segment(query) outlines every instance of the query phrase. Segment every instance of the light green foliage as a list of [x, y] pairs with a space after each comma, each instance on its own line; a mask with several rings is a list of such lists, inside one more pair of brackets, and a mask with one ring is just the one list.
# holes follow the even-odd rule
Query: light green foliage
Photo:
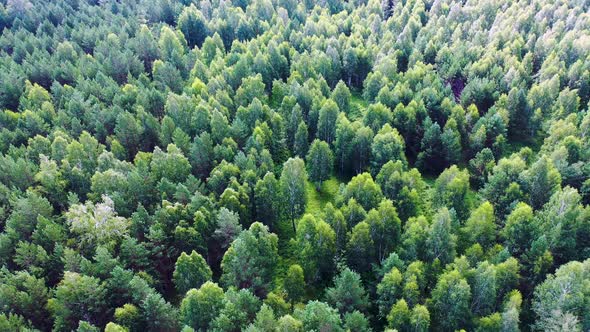
[[522, 303], [522, 296], [520, 292], [515, 290], [508, 294], [508, 299], [505, 304], [504, 309], [502, 313], [502, 328], [506, 331], [519, 331], [519, 327], [520, 319], [519, 317]]
[[331, 94], [331, 98], [337, 105], [339, 110], [343, 113], [348, 114], [350, 110], [351, 94], [349, 89], [344, 82], [340, 81], [336, 85], [334, 89]]
[[334, 143], [335, 161], [335, 168], [341, 173], [352, 170], [352, 165], [350, 165], [350, 158], [352, 158], [353, 149], [352, 142], [355, 135], [355, 131], [351, 123], [344, 114], [340, 114], [337, 121], [336, 128], [336, 134]]
[[497, 297], [498, 300], [502, 299], [506, 296], [511, 294], [511, 291], [517, 287], [520, 276], [519, 274], [520, 270], [519, 261], [512, 257], [501, 263], [495, 265], [495, 266]]
[[472, 302], [471, 307], [473, 313], [479, 316], [486, 316], [492, 313], [493, 309], [494, 309], [497, 295], [497, 280], [495, 267], [486, 262], [478, 264], [475, 274], [474, 280], [472, 284]]
[[285, 301], [285, 294], [282, 292], [272, 292], [267, 294], [266, 298], [264, 300], [264, 304], [268, 305], [273, 311], [276, 317], [279, 317], [283, 315], [287, 315], [291, 311], [292, 307], [290, 304]]
[[456, 236], [452, 232], [453, 218], [448, 209], [443, 208], [434, 215], [432, 223], [430, 227], [428, 237], [426, 241], [428, 248], [428, 255], [431, 260], [438, 260], [444, 264], [450, 263], [454, 259], [456, 252]]
[[353, 331], [368, 332], [372, 331], [369, 321], [365, 315], [358, 311], [354, 311], [354, 312], [346, 314], [344, 317], [344, 326], [347, 331]]
[[256, 315], [255, 322], [248, 326], [246, 331], [250, 331], [273, 332], [276, 330], [278, 323], [273, 312], [271, 308], [265, 304], [263, 304], [260, 310]]
[[128, 286], [129, 291], [134, 303], [139, 307], [140, 311], [141, 323], [148, 329], [156, 330], [166, 328], [177, 329], [179, 324], [178, 317], [178, 310], [169, 303], [165, 301], [163, 297], [153, 288], [149, 285], [147, 281], [138, 276], [135, 276], [129, 281]]
[[70, 229], [73, 233], [79, 236], [80, 241], [79, 245], [82, 247], [91, 247], [99, 245], [114, 245], [119, 240], [128, 234], [129, 226], [129, 221], [125, 218], [118, 216], [114, 210], [113, 201], [107, 196], [103, 196], [103, 203], [92, 204], [89, 200], [85, 205], [79, 204], [73, 205], [66, 214]]
[[291, 158], [284, 163], [280, 179], [281, 194], [285, 204], [283, 207], [288, 217], [292, 222], [294, 232], [295, 230], [295, 219], [299, 217], [305, 210], [306, 201], [305, 184], [307, 177], [303, 160], [299, 158]]
[[375, 261], [375, 252], [374, 243], [371, 237], [371, 233], [370, 226], [364, 221], [355, 225], [352, 229], [349, 240], [347, 244], [348, 263], [357, 270], [361, 272], [369, 271], [371, 262]]
[[4, 269], [0, 273], [0, 308], [7, 308], [2, 310], [10, 309], [10, 311], [23, 317], [33, 322], [35, 326], [39, 326], [49, 324], [49, 313], [45, 307], [37, 305], [40, 303], [46, 303], [50, 295], [43, 279], [35, 277], [27, 272], [23, 271], [12, 274]]
[[413, 217], [409, 219], [404, 226], [404, 229], [401, 240], [400, 251], [401, 256], [407, 260], [426, 259], [427, 255], [427, 250], [426, 246], [428, 237], [429, 224], [427, 219], [423, 216]]
[[124, 327], [112, 322], [110, 322], [106, 325], [105, 330], [105, 332], [125, 332], [129, 330]]
[[222, 248], [228, 248], [233, 241], [242, 231], [242, 227], [239, 223], [239, 217], [237, 213], [231, 211], [224, 207], [219, 210], [216, 221], [216, 226], [215, 230], [213, 234], [213, 238], [217, 240]]
[[320, 331], [331, 331], [336, 332], [343, 331], [342, 322], [337, 310], [322, 302], [316, 301], [309, 301], [303, 309], [296, 309], [294, 314], [296, 318], [302, 322], [304, 331], [316, 330]]
[[501, 330], [503, 326], [502, 325], [502, 318], [500, 314], [498, 313], [493, 313], [491, 315], [479, 318], [476, 323], [477, 327], [477, 331], [488, 331]]
[[374, 138], [371, 149], [372, 149], [372, 169], [374, 175], [385, 164], [390, 161], [401, 161], [404, 166], [408, 163], [405, 156], [405, 143], [403, 138], [396, 129], [392, 129], [389, 124], [385, 124], [377, 133]]
[[474, 158], [469, 161], [469, 169], [472, 183], [476, 185], [479, 188], [486, 182], [489, 175], [495, 165], [495, 161], [494, 156], [492, 152], [489, 148], [484, 148], [476, 154]]
[[341, 182], [335, 177], [331, 177], [331, 178], [323, 182], [319, 192], [315, 185], [309, 181], [307, 182], [306, 187], [306, 193], [307, 199], [305, 212], [313, 214], [317, 216], [323, 216], [328, 204], [334, 204], [338, 193]]
[[202, 256], [193, 250], [189, 256], [184, 251], [177, 259], [173, 276], [174, 283], [178, 291], [182, 294], [186, 293], [190, 288], [198, 288], [205, 282], [210, 280], [212, 276], [212, 272], [206, 261], [204, 260]]
[[418, 156], [418, 165], [421, 166], [421, 170], [429, 172], [438, 172], [445, 168], [448, 164], [447, 163], [442, 155], [444, 150], [443, 143], [441, 139], [442, 132], [440, 126], [437, 122], [434, 122], [428, 117], [424, 124], [424, 134], [420, 146], [421, 151]]
[[521, 176], [525, 185], [530, 198], [529, 199], [530, 205], [535, 209], [540, 209], [549, 199], [554, 192], [559, 189], [561, 182], [561, 176], [550, 160], [545, 156], [543, 156], [537, 161], [525, 172]]
[[274, 174], [269, 171], [262, 179], [257, 182], [254, 191], [255, 201], [257, 220], [268, 226], [271, 229], [278, 227], [278, 222], [280, 207], [280, 203], [275, 196], [278, 191], [279, 193], [279, 183]]
[[479, 207], [472, 211], [470, 216], [462, 230], [462, 232], [467, 243], [462, 245], [466, 246], [469, 244], [479, 243], [484, 248], [490, 248], [495, 243], [496, 235], [496, 225], [493, 207], [490, 203], [486, 201], [479, 206]]
[[[391, 118], [391, 112], [384, 104], [379, 103], [369, 105], [365, 113], [363, 120], [364, 125], [368, 127], [374, 132], [379, 132], [384, 126], [390, 122]], [[384, 131], [388, 131], [392, 128], [389, 128]]]
[[544, 206], [543, 210], [539, 214], [540, 227], [545, 235], [550, 241], [552, 254], [558, 262], [566, 262], [569, 258], [578, 257], [581, 259], [585, 257], [585, 250], [582, 246], [586, 243], [581, 239], [587, 235], [587, 222], [583, 221], [587, 214], [580, 203], [580, 196], [574, 188], [566, 187], [555, 192]]
[[184, 54], [184, 47], [181, 42], [179, 38], [175, 32], [167, 26], [163, 26], [160, 32], [160, 37], [158, 43], [161, 53], [164, 59], [168, 61], [175, 61]]
[[211, 323], [211, 329], [217, 331], [233, 331], [245, 329], [248, 325], [254, 321], [261, 305], [261, 303], [259, 299], [247, 289], [243, 289], [238, 291], [233, 288], [231, 288], [226, 292], [224, 304], [219, 314]]
[[14, 234], [15, 237], [24, 239], [28, 238], [35, 229], [38, 221], [38, 217], [42, 217], [49, 218], [53, 212], [53, 209], [49, 201], [33, 191], [29, 191], [22, 197], [16, 198], [12, 205], [12, 212], [6, 221], [6, 228], [11, 230]]
[[388, 315], [391, 308], [396, 302], [397, 299], [401, 297], [402, 289], [403, 276], [398, 269], [394, 267], [384, 275], [377, 287], [378, 302], [380, 315], [385, 318]]
[[239, 168], [235, 165], [227, 162], [223, 160], [212, 170], [208, 179], [207, 178], [207, 183], [210, 188], [214, 192], [218, 195], [221, 195], [231, 182], [232, 178], [237, 176], [240, 172]]
[[278, 328], [277, 326], [278, 331], [285, 332], [299, 332], [303, 331], [303, 323], [299, 320], [295, 318], [290, 315], [286, 315], [279, 318], [278, 323]]
[[318, 281], [333, 274], [335, 247], [335, 234], [332, 228], [324, 221], [307, 213], [299, 222], [295, 240], [295, 245], [298, 255], [299, 263], [303, 268], [308, 282]]
[[454, 118], [450, 118], [445, 125], [444, 130], [441, 136], [442, 145], [443, 149], [443, 157], [450, 165], [458, 163], [461, 159], [462, 155], [461, 137], [457, 127], [459, 126]]
[[348, 226], [341, 211], [333, 206], [332, 203], [327, 203], [324, 209], [324, 220], [331, 226], [335, 233], [336, 237], [336, 247], [337, 253], [341, 253], [345, 252], [345, 247], [347, 243], [349, 235]]
[[383, 165], [375, 179], [382, 189], [384, 196], [392, 200], [401, 219], [406, 220], [411, 217], [416, 216], [423, 210], [424, 206], [423, 197], [425, 196], [426, 186], [419, 171], [414, 168], [406, 171], [403, 161], [395, 161], [397, 162], [389, 161]]
[[278, 244], [278, 239], [276, 235], [268, 231], [268, 227], [258, 222], [254, 222], [249, 229], [241, 232], [227, 250], [221, 263], [223, 274], [221, 279], [224, 285], [240, 288], [247, 288], [258, 294], [264, 294], [269, 291], [274, 271], [278, 258], [277, 246]]
[[305, 283], [303, 270], [300, 265], [296, 264], [292, 264], [289, 268], [285, 277], [283, 281], [283, 287], [286, 292], [288, 297], [291, 301], [293, 303], [297, 301], [303, 296], [305, 288]]
[[518, 257], [524, 253], [531, 245], [538, 235], [538, 227], [536, 224], [531, 207], [524, 203], [519, 203], [511, 214], [507, 218], [502, 234], [506, 242], [507, 249], [514, 255]]
[[59, 206], [63, 205], [63, 201], [65, 197], [65, 192], [64, 192], [67, 182], [65, 181], [62, 173], [58, 167], [56, 162], [50, 159], [41, 153], [39, 156], [40, 162], [39, 172], [35, 176], [35, 180], [41, 184], [42, 191], [48, 196], [52, 203]]
[[78, 325], [78, 327], [76, 330], [76, 332], [99, 332], [100, 330], [99, 328], [92, 324], [86, 321], [83, 321], [81, 320]]
[[151, 166], [154, 176], [158, 179], [166, 178], [168, 180], [174, 182], [183, 182], [189, 174], [191, 168], [188, 160], [178, 148], [173, 143], [167, 146], [167, 152], [165, 153], [158, 148], [155, 149], [152, 158]]
[[48, 307], [54, 318], [54, 329], [59, 330], [72, 330], [78, 325], [78, 321], [85, 319], [91, 319], [99, 321], [104, 311], [106, 291], [99, 279], [78, 274], [74, 272], [66, 272], [55, 292], [54, 297], [48, 301]]
[[467, 196], [469, 189], [469, 174], [467, 170], [459, 170], [457, 166], [451, 166], [451, 167], [442, 172], [436, 181], [434, 187], [433, 202], [435, 207], [441, 207], [445, 206], [450, 209], [453, 208], [460, 219], [465, 220], [470, 208], [470, 202]]
[[395, 208], [390, 200], [382, 200], [377, 209], [373, 209], [368, 213], [364, 222], [369, 225], [371, 239], [375, 248], [375, 251], [377, 262], [380, 262], [386, 258], [395, 248], [399, 241], [401, 233], [401, 222], [398, 216]]
[[238, 101], [237, 105], [248, 106], [255, 99], [261, 99], [265, 102], [266, 96], [264, 90], [265, 86], [262, 80], [262, 76], [260, 74], [250, 77], [244, 78], [241, 85], [236, 92], [236, 98], [234, 99]]
[[217, 284], [210, 282], [206, 282], [198, 289], [192, 289], [188, 291], [181, 303], [180, 308], [180, 314], [182, 322], [198, 331], [207, 331], [211, 325], [212, 320], [217, 317], [224, 304], [224, 292]]
[[307, 154], [309, 146], [308, 137], [308, 127], [302, 120], [297, 127], [297, 130], [294, 138], [293, 151], [296, 156], [303, 157]]
[[25, 330], [30, 329], [30, 327], [23, 317], [15, 314], [8, 314], [2, 313], [0, 316], [0, 328], [3, 330], [10, 331]]
[[590, 35], [587, 1], [331, 0], [231, 0], [52, 1], [8, 0], [0, 4], [0, 331], [246, 331], [250, 332], [409, 331], [590, 331], [587, 265], [590, 249]]
[[425, 306], [421, 305], [416, 305], [412, 310], [410, 321], [410, 325], [412, 330], [418, 332], [424, 332], [429, 330], [430, 324], [430, 314], [428, 310]]
[[562, 329], [567, 326], [573, 330], [585, 330], [589, 328], [590, 320], [587, 304], [590, 295], [589, 288], [590, 259], [583, 262], [574, 261], [562, 266], [553, 274], [549, 275], [543, 283], [536, 287], [533, 305], [533, 310], [539, 319], [536, 324], [537, 329], [552, 330], [556, 328]]
[[336, 121], [338, 117], [339, 111], [338, 106], [333, 100], [327, 99], [324, 103], [319, 111], [318, 126], [317, 130], [319, 138], [324, 141], [330, 144], [335, 140], [336, 132]]
[[357, 174], [363, 172], [369, 165], [371, 157], [371, 146], [373, 142], [374, 136], [374, 132], [368, 127], [360, 127], [356, 132], [351, 145], [351, 157], [353, 161], [354, 170]]
[[441, 275], [435, 287], [432, 292], [432, 297], [434, 313], [433, 314], [435, 323], [442, 328], [448, 330], [454, 330], [465, 327], [470, 317], [469, 305], [471, 298], [471, 291], [469, 285], [456, 269], [447, 273]]
[[387, 316], [387, 320], [389, 324], [389, 327], [399, 330], [409, 330], [411, 314], [407, 304], [405, 300], [401, 299], [391, 308], [391, 310]]
[[315, 140], [310, 147], [306, 159], [306, 164], [308, 169], [309, 179], [317, 183], [317, 188], [321, 188], [322, 182], [326, 180], [330, 177], [333, 167], [333, 155], [328, 144], [326, 142]]
[[526, 170], [526, 165], [523, 159], [518, 156], [514, 155], [508, 159], [505, 158], [500, 160], [497, 165], [493, 168], [491, 173], [488, 177], [488, 181], [481, 190], [482, 195], [492, 203], [495, 207], [496, 215], [502, 217], [509, 213], [514, 203], [522, 200], [523, 196], [522, 188], [519, 182], [520, 175]]
[[115, 128], [115, 133], [116, 133], [118, 142], [122, 144], [127, 150], [128, 159], [131, 159], [135, 154], [139, 145], [140, 137], [142, 133], [143, 128], [139, 122], [131, 113], [126, 112], [120, 114], [117, 118], [117, 124]]
[[124, 326], [132, 330], [137, 328], [140, 320], [139, 313], [139, 309], [135, 305], [127, 303], [121, 307], [115, 309], [114, 317], [116, 322], [122, 326]]
[[369, 173], [363, 173], [352, 178], [351, 181], [347, 184], [342, 196], [343, 202], [348, 202], [352, 197], [366, 210], [371, 210], [372, 208], [376, 208], [383, 198], [383, 195], [380, 188], [373, 180], [373, 179]]

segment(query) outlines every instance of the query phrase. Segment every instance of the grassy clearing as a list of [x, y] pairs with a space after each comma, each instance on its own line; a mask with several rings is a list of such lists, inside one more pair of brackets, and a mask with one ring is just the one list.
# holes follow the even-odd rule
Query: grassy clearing
[[323, 182], [320, 190], [317, 192], [315, 184], [309, 181], [306, 184], [307, 204], [305, 212], [313, 214], [320, 217], [326, 204], [330, 202], [333, 203], [339, 187], [340, 181], [334, 176], [329, 179]]
[[367, 107], [368, 106], [367, 102], [363, 99], [360, 93], [354, 92], [351, 94], [350, 111], [348, 115], [349, 120], [353, 121], [362, 118], [364, 111]]

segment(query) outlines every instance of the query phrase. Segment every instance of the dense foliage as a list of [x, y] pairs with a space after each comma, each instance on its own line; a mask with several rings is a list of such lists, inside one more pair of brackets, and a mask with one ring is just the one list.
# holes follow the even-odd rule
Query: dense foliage
[[348, 0], [177, 0], [0, 0], [0, 331], [118, 331], [444, 331], [589, 331], [590, 327], [590, 2], [581, 0]]

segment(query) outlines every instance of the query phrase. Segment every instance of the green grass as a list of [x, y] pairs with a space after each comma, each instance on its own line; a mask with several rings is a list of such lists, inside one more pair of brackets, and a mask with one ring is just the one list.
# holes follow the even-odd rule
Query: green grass
[[368, 106], [367, 102], [363, 99], [361, 94], [356, 92], [353, 92], [351, 98], [350, 107], [350, 111], [348, 115], [349, 120], [353, 121], [358, 119], [362, 119], [364, 111], [367, 107]]
[[334, 203], [334, 200], [339, 188], [340, 182], [336, 177], [331, 177], [331, 178], [323, 182], [320, 191], [316, 190], [316, 185], [309, 181], [306, 184], [307, 204], [305, 212], [313, 214], [316, 216], [321, 216], [323, 210], [327, 203]]

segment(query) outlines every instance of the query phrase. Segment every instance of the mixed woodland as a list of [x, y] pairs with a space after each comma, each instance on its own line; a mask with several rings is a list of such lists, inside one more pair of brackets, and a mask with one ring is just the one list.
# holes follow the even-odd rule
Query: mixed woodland
[[0, 331], [246, 331], [250, 332], [439, 331], [590, 331], [590, 2], [581, 0], [15, 0], [0, 0]]

